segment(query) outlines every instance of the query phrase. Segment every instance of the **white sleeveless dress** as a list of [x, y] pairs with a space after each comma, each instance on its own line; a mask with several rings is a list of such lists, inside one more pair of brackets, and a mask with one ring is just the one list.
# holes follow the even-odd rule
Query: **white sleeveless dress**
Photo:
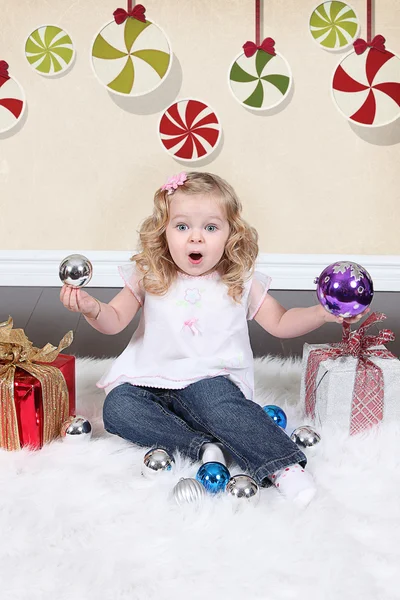
[[116, 358], [108, 372], [96, 384], [108, 393], [115, 387], [125, 382], [140, 386], [174, 389], [181, 389], [197, 381], [222, 375], [231, 379], [242, 391], [246, 398], [253, 399], [254, 389], [253, 356], [250, 344], [247, 321], [253, 318], [262, 304], [270, 286], [271, 278], [257, 271], [245, 284], [245, 291], [239, 304], [228, 295], [226, 286], [217, 272], [196, 277], [180, 273], [164, 297], [146, 293], [140, 285], [135, 263], [124, 266], [118, 268], [125, 282], [142, 306], [140, 322], [129, 343], [120, 356]]

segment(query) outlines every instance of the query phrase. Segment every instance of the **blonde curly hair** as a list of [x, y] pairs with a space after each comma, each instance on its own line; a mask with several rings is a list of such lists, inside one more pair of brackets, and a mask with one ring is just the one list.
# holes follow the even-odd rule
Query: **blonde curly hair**
[[[244, 289], [244, 283], [250, 277], [254, 270], [255, 261], [258, 254], [258, 235], [256, 230], [252, 227], [241, 217], [242, 205], [233, 188], [224, 180], [218, 176], [209, 173], [199, 172], [188, 172], [186, 181], [178, 188], [181, 193], [189, 195], [202, 194], [212, 194], [224, 209], [230, 227], [230, 231], [223, 255], [215, 268], [220, 273], [222, 280], [228, 287], [228, 293], [236, 302], [240, 302]], [[166, 237], [166, 229], [169, 219], [169, 205], [174, 194], [160, 188], [155, 194], [153, 214], [142, 223], [139, 232], [139, 252], [131, 257], [130, 261], [135, 261], [139, 271], [142, 275], [141, 282], [146, 292], [156, 295], [164, 295], [177, 276], [177, 268], [170, 254]]]

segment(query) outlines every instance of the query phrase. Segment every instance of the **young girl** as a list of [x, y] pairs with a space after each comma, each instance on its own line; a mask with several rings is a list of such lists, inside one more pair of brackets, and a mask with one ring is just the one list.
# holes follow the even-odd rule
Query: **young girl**
[[68, 310], [81, 312], [92, 327], [105, 334], [116, 334], [123, 330], [142, 307], [140, 322], [127, 347], [97, 384], [107, 392], [103, 413], [105, 429], [141, 446], [162, 448], [171, 454], [177, 450], [193, 460], [225, 462], [221, 446], [229, 452], [237, 464], [263, 486], [274, 484], [285, 496], [307, 504], [316, 493], [312, 476], [305, 471], [306, 457], [279, 426], [254, 402], [253, 359], [246, 320], [254, 319], [269, 333], [280, 338], [302, 336], [329, 321], [343, 322], [319, 306], [286, 310], [268, 293], [270, 278], [254, 270], [258, 249], [256, 231], [241, 218], [241, 204], [233, 188], [220, 177], [206, 173], [189, 172], [171, 178], [155, 193], [153, 214], [145, 220], [140, 230], [140, 252], [132, 257], [129, 266], [119, 267], [126, 286], [108, 304], [102, 303], [82, 290], [63, 285], [60, 297]]

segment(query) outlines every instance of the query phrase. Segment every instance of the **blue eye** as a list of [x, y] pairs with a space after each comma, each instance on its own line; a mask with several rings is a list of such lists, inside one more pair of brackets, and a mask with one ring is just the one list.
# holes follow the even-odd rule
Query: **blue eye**
[[187, 225], [183, 224], [179, 224], [175, 227], [180, 231], [185, 231], [187, 227]]
[[217, 226], [213, 225], [207, 225], [206, 230], [208, 231], [212, 231], [210, 232], [217, 230]]

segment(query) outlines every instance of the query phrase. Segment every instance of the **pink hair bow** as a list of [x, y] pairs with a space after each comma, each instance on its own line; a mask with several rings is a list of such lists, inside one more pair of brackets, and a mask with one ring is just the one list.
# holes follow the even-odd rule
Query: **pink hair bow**
[[166, 183], [162, 186], [161, 190], [167, 190], [167, 193], [170, 194], [174, 192], [178, 187], [179, 186], [183, 185], [184, 183], [187, 179], [187, 175], [185, 172], [181, 172], [180, 174], [172, 176], [168, 179]]

